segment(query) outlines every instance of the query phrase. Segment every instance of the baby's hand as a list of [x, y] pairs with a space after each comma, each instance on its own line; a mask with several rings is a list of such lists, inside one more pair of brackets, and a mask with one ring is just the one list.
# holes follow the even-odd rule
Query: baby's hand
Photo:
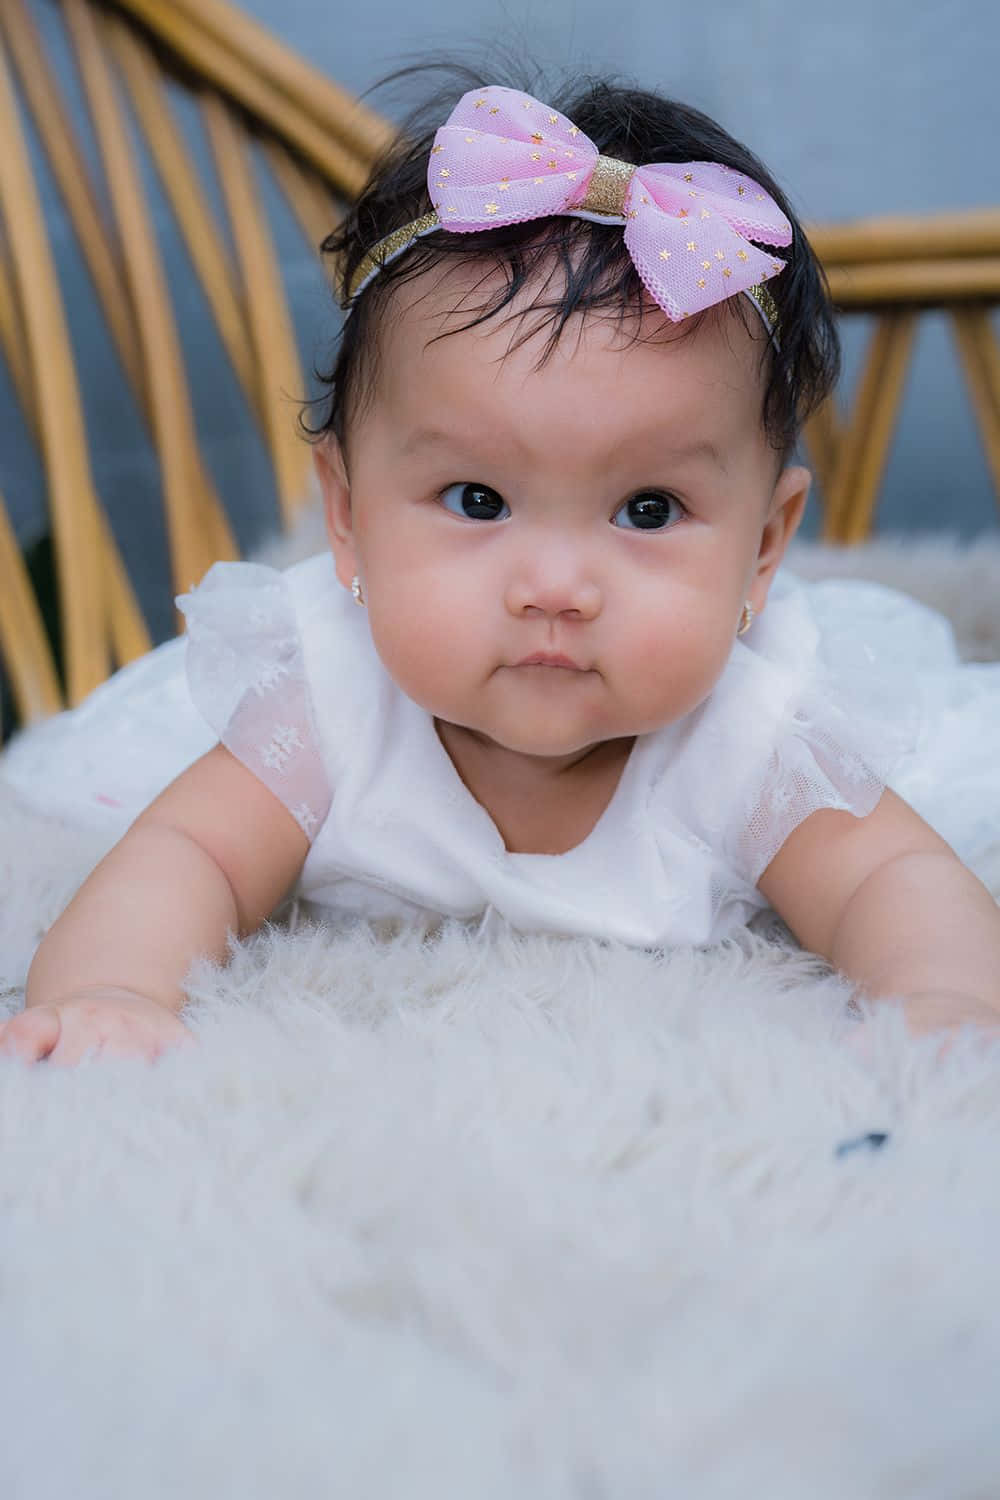
[[29, 1007], [0, 1025], [0, 1056], [15, 1056], [27, 1062], [46, 1060], [61, 1066], [73, 1066], [89, 1053], [118, 1057], [139, 1056], [152, 1061], [173, 1046], [193, 1045], [196, 1039], [174, 1012], [144, 995], [126, 989], [94, 987], [52, 1003]]

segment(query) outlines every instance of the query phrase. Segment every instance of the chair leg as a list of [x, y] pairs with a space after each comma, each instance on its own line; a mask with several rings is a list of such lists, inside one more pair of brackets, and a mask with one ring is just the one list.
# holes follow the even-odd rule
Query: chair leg
[[1000, 350], [990, 319], [990, 309], [983, 304], [955, 310], [952, 316], [952, 325], [958, 352], [965, 374], [973, 407], [982, 437], [985, 453], [1000, 506]]
[[823, 540], [846, 543], [860, 542], [869, 534], [878, 491], [903, 390], [917, 323], [917, 310], [903, 308], [882, 315], [875, 328], [854, 409], [842, 440], [830, 488], [823, 532]]
[[803, 443], [809, 463], [821, 487], [824, 497], [828, 495], [835, 467], [836, 458], [843, 436], [842, 424], [837, 408], [835, 397], [831, 394], [814, 413], [805, 425], [802, 434]]
[[7, 669], [18, 714], [24, 724], [56, 712], [62, 707], [62, 693], [43, 622], [14, 533], [3, 502], [0, 497], [0, 574], [5, 584], [0, 591], [0, 655]]

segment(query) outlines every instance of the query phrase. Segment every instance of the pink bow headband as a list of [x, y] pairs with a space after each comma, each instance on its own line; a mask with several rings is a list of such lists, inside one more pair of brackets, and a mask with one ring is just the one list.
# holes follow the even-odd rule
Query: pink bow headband
[[424, 235], [439, 229], [462, 234], [558, 214], [624, 226], [624, 242], [645, 288], [668, 317], [675, 322], [742, 292], [754, 303], [772, 335], [779, 319], [776, 304], [763, 283], [783, 270], [785, 263], [752, 244], [787, 245], [793, 240], [789, 220], [755, 180], [714, 162], [658, 163], [636, 166], [603, 155], [577, 126], [532, 96], [496, 85], [465, 94], [435, 137], [428, 165], [428, 188], [434, 211], [390, 234], [369, 250], [351, 278], [344, 304], [349, 305], [382, 268]]

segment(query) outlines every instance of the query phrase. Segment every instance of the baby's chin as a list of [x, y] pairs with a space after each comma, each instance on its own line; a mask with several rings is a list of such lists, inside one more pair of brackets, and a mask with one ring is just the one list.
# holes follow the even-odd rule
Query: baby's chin
[[439, 729], [444, 725], [446, 737], [448, 730], [472, 737], [485, 749], [493, 748], [512, 754], [539, 761], [557, 761], [578, 758], [603, 744], [634, 738], [634, 731], [615, 727], [571, 726], [558, 722], [546, 724], [459, 723], [436, 716]]

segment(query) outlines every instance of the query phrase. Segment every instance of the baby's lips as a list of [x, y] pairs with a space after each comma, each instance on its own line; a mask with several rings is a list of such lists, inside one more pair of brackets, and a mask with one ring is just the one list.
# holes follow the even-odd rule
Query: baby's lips
[[514, 664], [516, 667], [538, 665], [568, 669], [582, 672], [590, 670], [563, 653], [539, 651], [528, 655]]

